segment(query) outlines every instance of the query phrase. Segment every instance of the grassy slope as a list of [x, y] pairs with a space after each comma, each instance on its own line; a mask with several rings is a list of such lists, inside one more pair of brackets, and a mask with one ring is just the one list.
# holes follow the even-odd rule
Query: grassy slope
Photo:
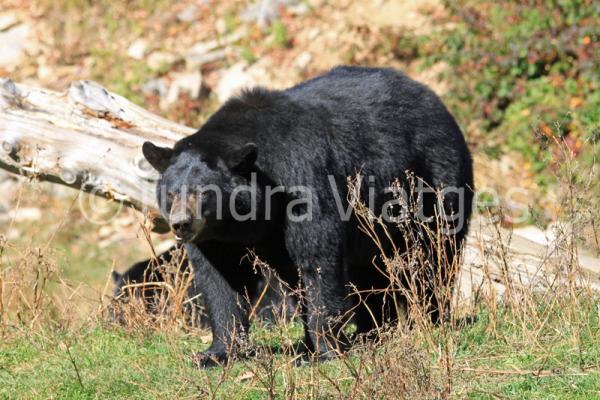
[[[17, 335], [0, 343], [0, 398], [137, 398], [142, 399], [207, 397], [213, 390], [219, 398], [265, 398], [268, 388], [249, 372], [271, 362], [269, 356], [261, 357], [256, 361], [239, 362], [230, 370], [224, 383], [218, 387], [223, 372], [221, 368], [198, 372], [189, 361], [189, 353], [207, 346], [195, 335], [176, 333], [142, 333], [111, 326], [95, 325], [74, 331], [46, 330], [28, 335]], [[549, 327], [548, 334], [535, 340], [520, 340], [511, 323], [500, 321], [501, 328], [491, 335], [487, 318], [482, 315], [480, 321], [462, 330], [457, 339], [453, 391], [456, 396], [482, 399], [503, 397], [514, 398], [578, 398], [583, 399], [600, 398], [600, 375], [597, 370], [600, 360], [600, 334], [584, 335], [580, 348], [567, 330], [561, 332], [559, 326]], [[324, 397], [341, 395], [324, 375], [337, 382], [352, 381], [350, 371], [343, 361], [289, 369], [282, 367], [291, 358], [279, 355], [273, 363], [281, 368], [275, 377], [274, 392], [281, 396], [295, 384], [299, 398], [312, 398], [311, 389], [306, 383], [316, 376], [321, 376], [316, 390]], [[437, 361], [434, 356], [429, 364], [431, 375], [439, 374]], [[256, 375], [265, 381], [268, 374], [263, 370]], [[343, 394], [352, 386], [339, 384]], [[388, 353], [381, 358], [395, 355]]]

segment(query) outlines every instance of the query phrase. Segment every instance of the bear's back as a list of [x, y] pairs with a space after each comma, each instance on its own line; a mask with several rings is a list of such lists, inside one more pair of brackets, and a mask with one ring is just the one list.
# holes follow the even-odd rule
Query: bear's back
[[[441, 172], [447, 185], [462, 183], [464, 174], [452, 167], [470, 162], [462, 133], [442, 102], [429, 88], [392, 69], [343, 66], [283, 91], [271, 91], [263, 89], [252, 89], [228, 101], [196, 134], [181, 140], [174, 148], [183, 150], [191, 146], [200, 150], [204, 158], [211, 158], [249, 142], [255, 143], [259, 149], [257, 164], [280, 184], [301, 182], [314, 171], [324, 171], [340, 176], [352, 175], [359, 167], [366, 173], [376, 173], [386, 180], [399, 176], [409, 169], [426, 176], [430, 176], [432, 167]], [[456, 171], [450, 178], [446, 171]]]
[[[413, 159], [431, 157], [430, 153], [447, 154], [449, 163], [459, 162], [457, 154], [466, 151], [463, 135], [454, 119], [436, 94], [426, 86], [391, 68], [378, 68], [343, 66], [284, 91], [294, 103], [299, 104], [303, 110], [313, 110], [312, 114], [322, 121], [326, 121], [327, 147], [340, 150], [334, 157], [351, 168], [371, 165], [379, 171], [389, 166], [396, 174], [406, 169], [414, 169]], [[322, 137], [325, 130], [314, 129], [315, 134]]]
[[340, 107], [367, 110], [375, 106], [398, 104], [406, 100], [414, 101], [422, 95], [431, 93], [427, 87], [411, 79], [405, 75], [395, 70], [387, 68], [379, 68], [343, 66], [335, 68], [324, 74], [285, 90], [292, 100], [301, 104], [309, 104], [321, 107], [325, 106], [333, 111], [343, 112]]

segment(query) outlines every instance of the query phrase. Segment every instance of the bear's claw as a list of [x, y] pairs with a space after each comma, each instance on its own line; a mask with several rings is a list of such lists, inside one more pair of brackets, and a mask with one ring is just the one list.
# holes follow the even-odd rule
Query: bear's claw
[[207, 351], [201, 352], [193, 353], [191, 357], [192, 361], [197, 368], [209, 368], [213, 367], [222, 366], [227, 363], [229, 358], [227, 353], [223, 352], [214, 352]]

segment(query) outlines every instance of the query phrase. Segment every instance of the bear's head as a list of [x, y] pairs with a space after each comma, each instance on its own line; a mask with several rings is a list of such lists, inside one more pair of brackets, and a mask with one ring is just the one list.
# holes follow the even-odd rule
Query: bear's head
[[256, 213], [257, 202], [262, 198], [261, 193], [252, 177], [257, 156], [257, 146], [250, 142], [237, 147], [230, 147], [226, 150], [202, 149], [183, 139], [172, 148], [160, 147], [146, 141], [142, 148], [143, 154], [148, 161], [161, 175], [157, 188], [157, 199], [162, 214], [179, 242], [196, 242], [232, 234], [231, 223], [247, 220]]

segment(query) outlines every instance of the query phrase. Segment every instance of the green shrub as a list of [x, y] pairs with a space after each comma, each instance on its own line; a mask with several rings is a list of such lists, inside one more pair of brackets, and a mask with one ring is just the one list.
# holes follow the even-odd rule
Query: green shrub
[[544, 0], [521, 2], [503, 0], [492, 3], [474, 0], [464, 0], [459, 2], [447, 2], [452, 28], [431, 34], [428, 58], [435, 62], [444, 61], [448, 66], [444, 77], [449, 84], [446, 101], [464, 127], [476, 126], [483, 138], [476, 144], [489, 154], [498, 154], [503, 150], [516, 150], [525, 156], [539, 176], [539, 184], [547, 180], [552, 152], [556, 150], [556, 140], [563, 141], [572, 152], [588, 162], [600, 151], [598, 140], [600, 136], [600, 26], [595, 19], [600, 9], [592, 0]]

